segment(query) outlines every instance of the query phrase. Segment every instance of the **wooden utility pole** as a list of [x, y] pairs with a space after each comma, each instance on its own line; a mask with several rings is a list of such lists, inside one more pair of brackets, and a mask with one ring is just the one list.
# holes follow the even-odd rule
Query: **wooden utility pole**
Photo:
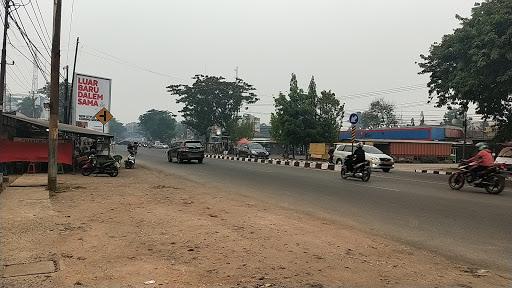
[[54, 0], [54, 8], [53, 31], [52, 41], [51, 62], [50, 100], [49, 138], [48, 169], [48, 187], [51, 196], [57, 189], [57, 149], [58, 135], [59, 105], [59, 87], [60, 65], [60, 45], [61, 23], [61, 12], [62, 0]]
[[4, 23], [2, 50], [0, 69], [0, 128], [2, 125], [2, 119], [3, 109], [4, 111], [3, 104], [5, 91], [6, 65], [6, 46], [7, 34], [8, 24], [9, 12], [10, 0], [7, 0], [5, 4]]

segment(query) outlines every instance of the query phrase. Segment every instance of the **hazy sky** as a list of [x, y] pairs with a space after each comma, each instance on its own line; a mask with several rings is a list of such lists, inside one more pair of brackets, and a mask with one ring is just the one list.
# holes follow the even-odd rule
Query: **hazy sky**
[[[233, 79], [235, 66], [239, 66], [239, 76], [254, 85], [261, 101], [245, 110], [262, 118], [262, 122], [268, 122], [273, 108], [273, 96], [282, 91], [287, 91], [291, 73], [297, 73], [300, 86], [306, 89], [313, 74], [319, 90], [332, 90], [345, 105], [347, 113], [364, 110], [371, 100], [382, 96], [397, 105], [397, 113], [407, 120], [414, 116], [419, 121], [419, 111], [424, 110], [426, 120], [438, 123], [444, 112], [427, 104], [427, 90], [422, 88], [429, 78], [417, 75], [419, 54], [428, 52], [429, 45], [459, 26], [454, 14], [469, 16], [474, 1], [462, 0], [312, 0], [179, 0], [144, 1], [112, 0], [64, 0], [62, 18], [61, 65], [72, 64], [76, 36], [80, 37], [77, 72], [112, 78], [112, 114], [122, 122], [135, 121], [140, 114], [152, 108], [169, 110], [177, 113], [180, 109], [164, 87], [170, 84], [189, 83], [193, 74], [204, 73]], [[26, 92], [31, 88], [32, 65], [8, 45], [8, 60], [15, 59], [16, 65], [8, 69], [7, 84], [11, 92]], [[51, 36], [53, 0], [37, 0]], [[20, 7], [18, 12], [31, 39], [44, 50], [25, 11]], [[12, 43], [29, 56], [15, 28], [12, 24], [9, 34]], [[39, 74], [39, 86], [43, 86], [44, 78]], [[395, 90], [388, 89], [405, 86], [410, 88]], [[384, 93], [366, 93], [386, 89]], [[71, 14], [74, 19], [69, 34]], [[70, 13], [74, 1], [74, 11]]]

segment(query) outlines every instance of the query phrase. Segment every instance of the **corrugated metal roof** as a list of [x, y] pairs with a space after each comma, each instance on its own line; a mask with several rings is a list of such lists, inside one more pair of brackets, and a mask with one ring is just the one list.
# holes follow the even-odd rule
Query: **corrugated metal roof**
[[[79, 134], [84, 135], [92, 135], [106, 137], [113, 137], [113, 135], [108, 134], [89, 129], [67, 124], [59, 123], [57, 128], [62, 131]], [[35, 125], [47, 128], [49, 127], [49, 121], [40, 119], [35, 119], [27, 117], [23, 115], [3, 114], [3, 116], [9, 117], [14, 119]]]

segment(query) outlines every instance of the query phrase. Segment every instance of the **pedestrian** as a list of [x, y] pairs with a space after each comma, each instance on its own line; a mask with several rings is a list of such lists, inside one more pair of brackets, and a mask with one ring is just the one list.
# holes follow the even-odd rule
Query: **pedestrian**
[[330, 144], [330, 146], [328, 151], [329, 159], [329, 163], [334, 164], [334, 154], [335, 148], [334, 144]]

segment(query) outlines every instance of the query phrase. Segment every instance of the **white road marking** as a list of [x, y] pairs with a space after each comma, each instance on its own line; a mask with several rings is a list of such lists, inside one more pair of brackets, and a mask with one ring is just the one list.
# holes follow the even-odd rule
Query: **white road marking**
[[350, 184], [357, 186], [373, 188], [385, 190], [394, 191], [398, 192], [402, 190], [397, 189], [384, 187], [378, 186], [368, 185], [353, 183]]

